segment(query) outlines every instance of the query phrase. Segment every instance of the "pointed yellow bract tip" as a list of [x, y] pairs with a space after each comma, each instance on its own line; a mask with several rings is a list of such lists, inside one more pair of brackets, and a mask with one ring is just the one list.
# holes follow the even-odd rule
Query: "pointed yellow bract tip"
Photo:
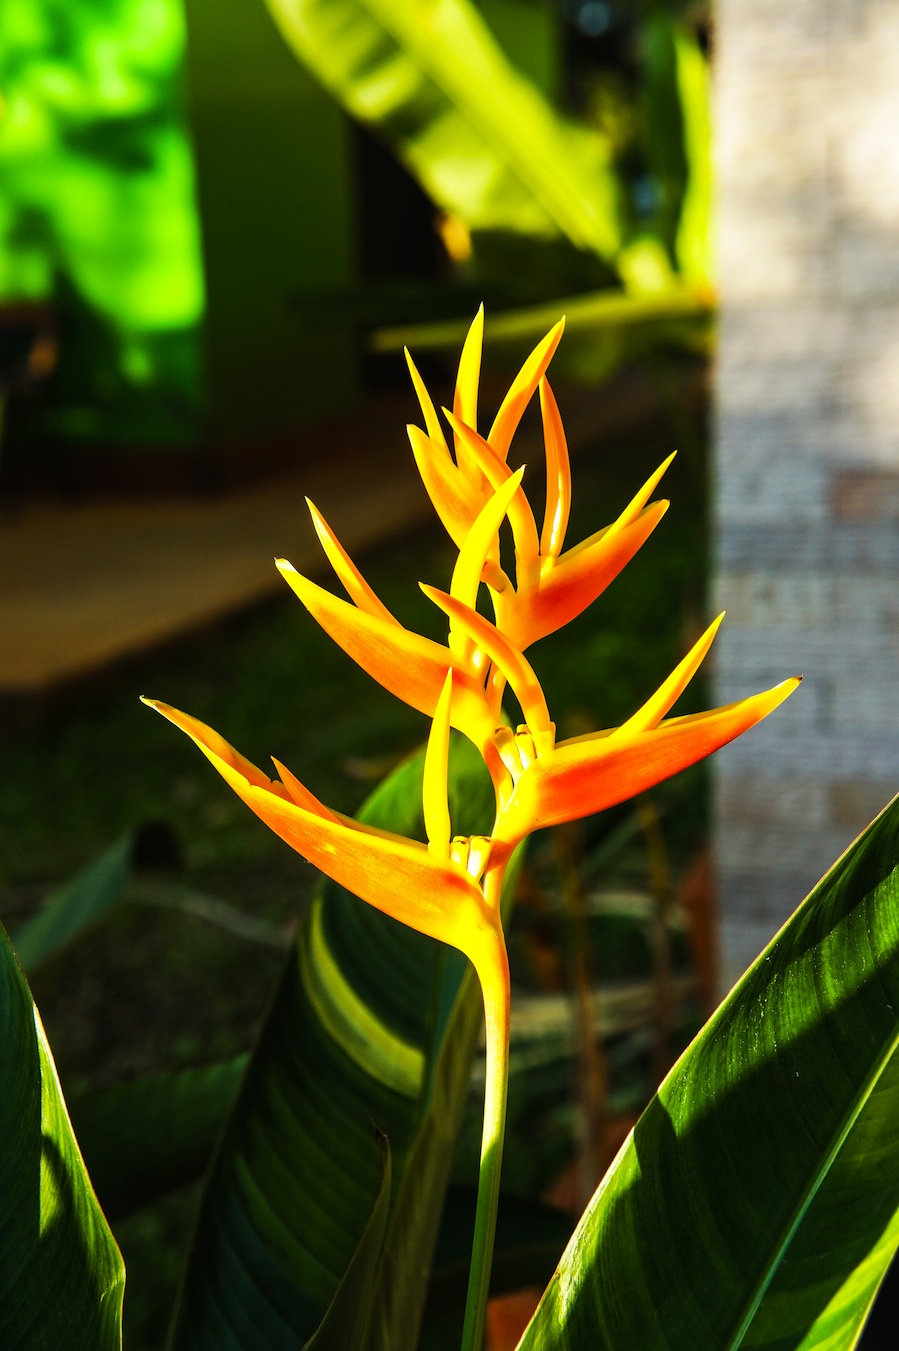
[[450, 852], [451, 822], [448, 801], [448, 762], [451, 702], [452, 698], [453, 672], [449, 667], [436, 707], [426, 748], [423, 775], [423, 812], [429, 849], [448, 859]]
[[306, 497], [305, 501], [315, 530], [320, 539], [325, 535], [330, 533], [326, 523], [324, 519], [310, 498]]
[[297, 570], [286, 558], [275, 558], [275, 566], [282, 575], [289, 573], [297, 574]]

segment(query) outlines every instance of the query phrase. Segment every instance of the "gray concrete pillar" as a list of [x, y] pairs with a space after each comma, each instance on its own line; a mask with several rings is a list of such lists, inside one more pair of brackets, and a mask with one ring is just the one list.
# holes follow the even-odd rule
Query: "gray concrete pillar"
[[797, 672], [806, 676], [803, 687], [765, 724], [717, 756], [715, 840], [722, 912], [724, 981], [739, 973], [846, 845], [899, 788], [899, 39], [899, 5], [888, 0], [718, 0], [715, 107], [721, 324], [716, 386], [716, 602], [729, 613], [717, 645], [718, 702], [728, 702]]

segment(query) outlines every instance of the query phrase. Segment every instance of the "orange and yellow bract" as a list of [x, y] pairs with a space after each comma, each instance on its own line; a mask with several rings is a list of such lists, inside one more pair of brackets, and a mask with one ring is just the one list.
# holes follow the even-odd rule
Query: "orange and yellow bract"
[[[452, 435], [450, 442], [410, 357], [408, 361], [427, 430], [408, 428], [417, 465], [437, 513], [459, 550], [448, 593], [424, 585], [423, 590], [449, 619], [445, 645], [406, 629], [379, 600], [312, 502], [308, 504], [323, 550], [349, 597], [345, 601], [298, 573], [283, 559], [276, 565], [309, 611], [338, 644], [386, 688], [432, 718], [423, 795], [429, 845], [373, 831], [324, 807], [284, 766], [272, 781], [204, 724], [159, 702], [146, 701], [189, 734], [235, 791], [273, 830], [330, 877], [402, 922], [465, 951], [482, 977], [501, 937], [498, 892], [513, 847], [535, 829], [586, 816], [633, 796], [708, 755], [768, 715], [799, 683], [795, 678], [737, 704], [686, 717], [665, 718], [709, 650], [720, 616], [654, 695], [622, 727], [557, 742], [545, 697], [523, 649], [571, 620], [593, 601], [647, 539], [669, 504], [649, 501], [671, 459], [665, 461], [612, 524], [563, 552], [572, 494], [567, 442], [545, 371], [563, 332], [559, 322], [522, 365], [486, 437], [477, 431], [477, 403], [484, 310], [473, 321], [460, 361], [452, 412], [443, 410]], [[453, 842], [446, 800], [446, 747], [450, 725], [467, 735], [483, 755], [494, 785], [497, 813], [489, 839]], [[523, 411], [539, 390], [546, 456], [546, 501], [540, 531], [523, 487], [524, 470], [510, 471], [507, 454]], [[505, 520], [511, 528], [516, 575], [510, 579], [500, 565], [499, 536]], [[526, 719], [515, 731], [503, 723], [502, 697], [508, 683]], [[480, 587], [486, 586], [493, 606], [494, 623], [475, 610]]]

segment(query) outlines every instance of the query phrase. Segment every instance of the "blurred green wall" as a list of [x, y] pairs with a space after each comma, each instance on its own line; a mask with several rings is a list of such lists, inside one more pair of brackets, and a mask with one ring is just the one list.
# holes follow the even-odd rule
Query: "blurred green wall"
[[479, 7], [495, 38], [508, 57], [550, 100], [555, 101], [561, 93], [563, 63], [563, 28], [560, 5], [551, 0], [479, 0]]
[[350, 289], [355, 279], [351, 142], [346, 117], [298, 63], [279, 36], [261, 0], [187, 0], [190, 111], [201, 217], [207, 303], [203, 337], [210, 433], [216, 443], [236, 443], [254, 435], [277, 434], [306, 419], [347, 406], [357, 393], [354, 349], [347, 334], [316, 332], [301, 322], [299, 300], [308, 291]]

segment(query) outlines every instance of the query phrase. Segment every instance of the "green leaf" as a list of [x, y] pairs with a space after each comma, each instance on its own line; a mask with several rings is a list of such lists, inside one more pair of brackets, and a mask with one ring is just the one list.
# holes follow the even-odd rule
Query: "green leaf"
[[87, 929], [97, 922], [122, 901], [130, 877], [133, 836], [129, 834], [114, 845], [74, 879], [49, 897], [43, 907], [12, 936], [20, 962], [32, 975]]
[[[415, 1351], [444, 1200], [452, 1167], [454, 1148], [465, 1108], [470, 1069], [483, 1016], [480, 990], [472, 971], [467, 969], [460, 954], [447, 951], [441, 957], [434, 988], [436, 1014], [418, 1128], [410, 1148], [394, 1204], [383, 1256], [375, 1307], [364, 1351]], [[449, 1007], [449, 1017], [440, 1016]]]
[[247, 941], [283, 949], [289, 945], [290, 933], [265, 920], [191, 888], [155, 877], [145, 878], [144, 873], [161, 868], [169, 873], [181, 864], [177, 838], [165, 822], [148, 822], [126, 835], [68, 883], [49, 896], [40, 910], [14, 933], [12, 940], [18, 956], [32, 978], [119, 906], [134, 903], [176, 909], [186, 915], [220, 927]]
[[12, 940], [20, 961], [32, 977], [41, 968], [128, 898], [128, 889], [135, 876], [145, 868], [174, 867], [179, 861], [178, 843], [169, 827], [163, 822], [152, 821], [138, 827], [119, 840], [72, 880], [53, 893], [34, 916], [13, 933]]
[[382, 1160], [382, 1178], [371, 1216], [350, 1263], [325, 1316], [316, 1333], [306, 1345], [306, 1351], [345, 1351], [364, 1344], [370, 1321], [377, 1272], [383, 1246], [391, 1193], [391, 1167], [389, 1145], [385, 1136], [379, 1135], [377, 1141]]
[[204, 1172], [248, 1062], [246, 1055], [206, 1067], [144, 1076], [131, 1082], [73, 1100], [71, 1116], [89, 1173], [106, 1215], [114, 1220], [128, 1215], [169, 1192], [194, 1180]]
[[[603, 363], [604, 345], [620, 332], [649, 326], [707, 319], [713, 309], [713, 300], [707, 286], [677, 285], [662, 291], [635, 294], [609, 289], [570, 296], [518, 309], [497, 312], [488, 319], [491, 344], [498, 347], [531, 343], [544, 335], [564, 313], [566, 320], [566, 340], [557, 356], [564, 355], [573, 342], [581, 343], [587, 352], [579, 361], [587, 372], [593, 363], [601, 377], [608, 372]], [[469, 320], [439, 320], [431, 323], [409, 324], [379, 328], [371, 334], [368, 345], [374, 353], [399, 352], [407, 345], [412, 351], [457, 349], [466, 334]]]
[[[80, 1148], [105, 1215], [112, 1220], [126, 1217], [162, 1196], [197, 1179], [205, 1171], [244, 1074], [249, 1057], [240, 1055], [208, 1066], [146, 1075], [108, 1089], [82, 1095], [71, 1102], [70, 1113]], [[563, 997], [517, 994], [510, 1071], [510, 1126], [518, 1119], [520, 1140], [507, 1141], [507, 1173], [514, 1162], [514, 1154], [541, 1147], [529, 1140], [530, 1129], [541, 1113], [562, 1103], [573, 1071], [569, 1012]], [[626, 1083], [609, 1091], [617, 1110], [643, 1105], [648, 1093], [640, 1065], [651, 1041], [652, 985], [616, 983], [600, 994], [602, 1036], [616, 1040], [605, 1052], [613, 1075], [624, 1074]], [[602, 916], [595, 941], [606, 966], [611, 960], [623, 974], [636, 962], [641, 972], [650, 962], [646, 918], [630, 911]], [[469, 1162], [474, 1173], [480, 1140], [481, 1097], [470, 1092], [464, 1118], [473, 1154]], [[480, 1026], [480, 1004], [475, 992], [467, 1020], [473, 1026], [459, 1036], [472, 1036]], [[447, 1127], [449, 1104], [439, 1112], [435, 1101], [432, 1118]], [[454, 1208], [443, 1217], [458, 1232], [458, 1211]], [[438, 1084], [435, 1061], [432, 1093]]]
[[113, 1351], [121, 1346], [121, 1312], [124, 1277], [122, 1260], [93, 1192], [70, 1125], [51, 1054], [36, 1007], [4, 931], [0, 927], [0, 1346], [18, 1351], [44, 1351], [65, 1346], [66, 1351]]
[[731, 1351], [737, 1347], [764, 1347], [772, 1351], [837, 1351], [852, 1347], [899, 1238], [899, 1154], [894, 1143], [899, 1102], [899, 803], [897, 798], [847, 851], [751, 968], [674, 1067], [616, 1160], [586, 1212], [519, 1350], [568, 1348]]
[[640, 43], [642, 50], [642, 78], [641, 103], [645, 129], [643, 147], [655, 191], [653, 215], [653, 232], [672, 252], [688, 171], [686, 158], [684, 115], [677, 78], [676, 34], [681, 27], [668, 12], [660, 9], [646, 16], [640, 30]]
[[289, 45], [348, 112], [380, 133], [437, 204], [477, 229], [507, 229], [540, 236], [565, 235], [578, 247], [612, 258], [619, 248], [618, 186], [608, 147], [597, 135], [565, 123], [526, 79], [509, 63], [473, 4], [464, 0], [266, 0]]
[[710, 111], [710, 83], [708, 62], [693, 33], [683, 26], [677, 26], [675, 34], [676, 72], [683, 122], [684, 149], [687, 163], [687, 176], [675, 246], [676, 255], [681, 273], [686, 279], [701, 282], [709, 280], [713, 274], [713, 192]]
[[[321, 1324], [351, 1262], [367, 1273], [370, 1259], [358, 1256], [382, 1181], [372, 1126], [389, 1137], [393, 1171], [390, 1213], [375, 1286], [366, 1349], [414, 1347], [458, 1119], [462, 1113], [480, 1010], [479, 994], [463, 960], [327, 882], [304, 922], [211, 1171], [173, 1335], [175, 1348], [273, 1348], [301, 1347]], [[482, 763], [469, 744], [454, 737], [450, 797], [455, 830], [465, 834], [483, 832], [492, 818], [492, 792]], [[401, 767], [371, 798], [360, 817], [372, 824], [421, 839], [421, 755]]]

